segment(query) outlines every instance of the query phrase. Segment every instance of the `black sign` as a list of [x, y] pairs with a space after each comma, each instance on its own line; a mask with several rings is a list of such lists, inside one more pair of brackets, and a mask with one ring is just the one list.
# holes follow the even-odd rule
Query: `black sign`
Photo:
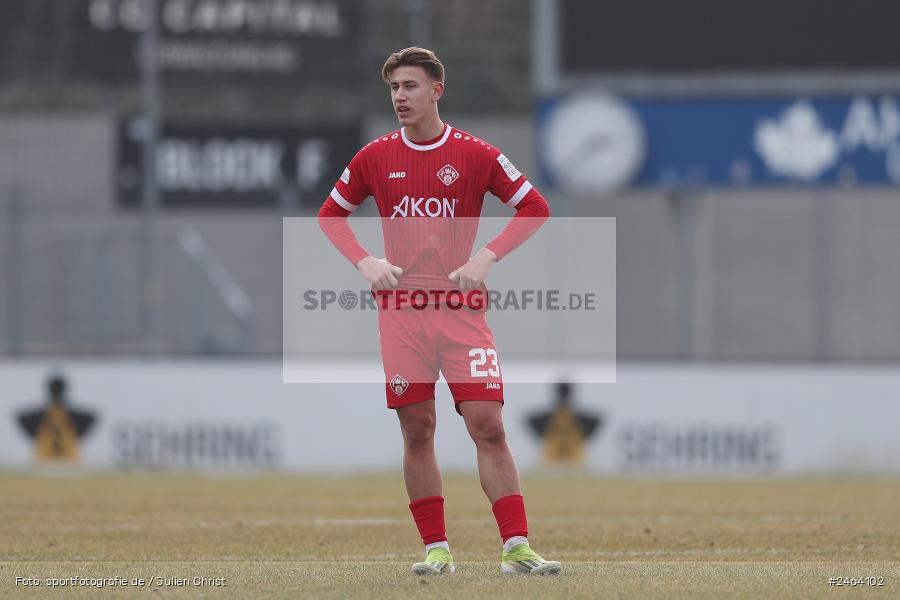
[[[158, 0], [160, 29], [159, 64], [166, 82], [195, 82], [200, 75], [204, 84], [214, 80], [233, 83], [235, 77], [267, 80], [295, 85], [304, 83], [339, 82], [356, 79], [360, 62], [361, 0]], [[4, 0], [0, 25], [0, 81], [72, 80], [137, 83], [140, 36], [149, 23], [144, 0]]]
[[[337, 177], [360, 147], [360, 124], [347, 125], [319, 125], [304, 127], [258, 127], [165, 125], [161, 133], [156, 154], [156, 181], [163, 207], [201, 207], [270, 208], [279, 206], [287, 194], [291, 203], [297, 195], [302, 206], [313, 207], [320, 205], [330, 192]], [[141, 164], [142, 149], [140, 119], [124, 121], [120, 128], [119, 166], [117, 179], [120, 205], [127, 207], [137, 207], [142, 200]]]
[[568, 74], [637, 72], [646, 73], [804, 69], [900, 69], [896, 29], [900, 16], [900, 3], [879, 1], [855, 2], [844, 0], [757, 0], [753, 2], [724, 2], [720, 0], [681, 0], [677, 2], [661, 2], [657, 0], [633, 0], [613, 2], [599, 2], [583, 0], [560, 0], [561, 69]]

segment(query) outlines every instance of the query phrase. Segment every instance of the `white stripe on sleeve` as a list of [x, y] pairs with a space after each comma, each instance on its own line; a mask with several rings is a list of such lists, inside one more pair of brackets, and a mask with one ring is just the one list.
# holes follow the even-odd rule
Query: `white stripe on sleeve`
[[517, 205], [532, 188], [533, 186], [526, 179], [520, 187], [516, 193], [508, 200], [507, 204], [511, 207], [516, 207]]
[[339, 205], [343, 208], [348, 211], [353, 212], [358, 206], [351, 203], [344, 198], [335, 187], [329, 196]]

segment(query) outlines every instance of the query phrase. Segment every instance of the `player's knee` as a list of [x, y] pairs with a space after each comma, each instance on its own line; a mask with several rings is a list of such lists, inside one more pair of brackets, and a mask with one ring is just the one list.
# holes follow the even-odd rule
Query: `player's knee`
[[480, 420], [473, 424], [472, 431], [472, 437], [477, 445], [489, 448], [505, 446], [506, 442], [505, 431], [501, 420], [493, 418]]
[[435, 431], [435, 417], [432, 415], [424, 414], [410, 418], [402, 419], [401, 426], [404, 440], [407, 446], [420, 446], [432, 443]]

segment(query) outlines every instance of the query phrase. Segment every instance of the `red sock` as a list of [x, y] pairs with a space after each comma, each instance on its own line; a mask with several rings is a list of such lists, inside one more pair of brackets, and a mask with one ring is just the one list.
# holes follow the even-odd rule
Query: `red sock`
[[493, 505], [492, 509], [499, 528], [501, 538], [506, 542], [510, 537], [517, 536], [527, 536], [528, 534], [526, 514], [523, 495], [510, 495], [497, 500]]
[[410, 503], [409, 506], [424, 544], [442, 541], [446, 540], [444, 509], [444, 498], [440, 496], [431, 496], [417, 499]]

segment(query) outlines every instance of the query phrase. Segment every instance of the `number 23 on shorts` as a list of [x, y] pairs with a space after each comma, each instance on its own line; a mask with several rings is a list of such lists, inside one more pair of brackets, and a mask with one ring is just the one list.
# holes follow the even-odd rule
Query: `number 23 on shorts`
[[[470, 363], [470, 373], [472, 377], [500, 377], [500, 369], [496, 350], [493, 348], [473, 348], [469, 350], [468, 355], [473, 359]], [[487, 369], [483, 368], [487, 365]]]

